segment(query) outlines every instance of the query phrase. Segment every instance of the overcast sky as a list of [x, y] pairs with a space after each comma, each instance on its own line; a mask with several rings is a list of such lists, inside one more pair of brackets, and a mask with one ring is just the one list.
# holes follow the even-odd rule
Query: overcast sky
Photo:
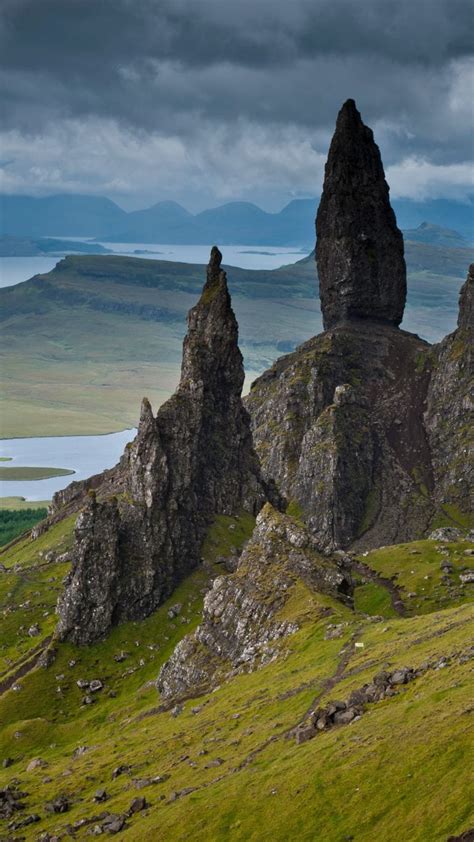
[[0, 53], [2, 64], [0, 150], [3, 192], [45, 194], [57, 192], [97, 193], [108, 196], [128, 208], [141, 207], [163, 199], [175, 199], [193, 210], [237, 199], [251, 200], [268, 209], [278, 209], [294, 197], [319, 196], [325, 159], [338, 108], [346, 98], [354, 97], [365, 122], [372, 126], [381, 149], [393, 197], [465, 197], [473, 193], [474, 18], [472, 0], [1, 0]]

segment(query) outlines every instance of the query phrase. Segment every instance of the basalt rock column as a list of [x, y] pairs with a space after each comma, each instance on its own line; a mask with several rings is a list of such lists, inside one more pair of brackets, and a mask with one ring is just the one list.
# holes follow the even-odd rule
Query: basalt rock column
[[[238, 327], [232, 308], [219, 250], [214, 246], [207, 272], [207, 279], [199, 301], [188, 315], [188, 333], [184, 341], [181, 377], [177, 392], [160, 409], [155, 419], [148, 400], [143, 401], [137, 437], [127, 448], [114, 475], [119, 488], [118, 503], [105, 501], [81, 516], [73, 556], [73, 566], [67, 587], [59, 606], [58, 635], [78, 643], [89, 643], [107, 632], [110, 627], [121, 620], [144, 618], [170, 595], [178, 582], [198, 564], [202, 542], [215, 514], [237, 514], [242, 508], [256, 515], [268, 496], [253, 446], [249, 417], [241, 401], [241, 391], [244, 380], [242, 356], [238, 347]], [[98, 525], [104, 524], [104, 535]]]
[[[472, 340], [474, 339], [474, 264], [470, 264], [467, 278], [460, 292], [458, 323], [458, 329], [466, 332], [466, 334]], [[472, 342], [471, 342], [467, 349], [472, 355]]]
[[458, 324], [457, 329], [432, 349], [433, 370], [429, 386], [424, 420], [430, 442], [435, 480], [435, 497], [437, 505], [461, 522], [469, 522], [474, 506], [474, 263], [469, 268], [467, 279], [460, 292]]
[[326, 165], [323, 191], [316, 221], [316, 256], [319, 279], [321, 306], [324, 326], [326, 330], [339, 323], [355, 319], [366, 319], [399, 325], [402, 320], [406, 296], [406, 274], [403, 239], [389, 201], [389, 192], [378, 147], [374, 141], [372, 130], [364, 124], [353, 100], [349, 99], [340, 110]]

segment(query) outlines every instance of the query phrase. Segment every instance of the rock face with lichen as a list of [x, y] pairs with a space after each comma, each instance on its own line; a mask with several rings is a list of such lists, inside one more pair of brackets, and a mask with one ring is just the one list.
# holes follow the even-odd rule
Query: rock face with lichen
[[240, 558], [236, 573], [216, 578], [204, 601], [202, 621], [196, 631], [182, 640], [160, 672], [157, 684], [163, 699], [175, 699], [206, 690], [231, 674], [252, 671], [268, 663], [279, 654], [286, 638], [298, 630], [298, 618], [285, 619], [285, 609], [298, 587], [302, 616], [310, 610], [314, 618], [325, 609], [313, 606], [312, 593], [329, 594], [344, 601], [350, 601], [352, 582], [344, 563], [320, 556], [316, 550], [314, 540], [306, 528], [289, 516], [279, 513], [268, 503], [258, 515], [256, 527]]
[[327, 163], [323, 195], [317, 217], [317, 258], [322, 312], [326, 331], [275, 363], [252, 386], [247, 402], [252, 418], [254, 438], [265, 476], [274, 480], [287, 499], [297, 506], [320, 546], [330, 550], [340, 547], [366, 548], [413, 539], [424, 535], [435, 517], [449, 510], [449, 516], [462, 517], [471, 510], [472, 468], [468, 461], [472, 446], [472, 320], [472, 272], [463, 289], [458, 330], [438, 346], [430, 347], [424, 340], [397, 328], [403, 316], [406, 288], [403, 242], [390, 203], [380, 156], [371, 131], [363, 123], [352, 99], [347, 101], [339, 113]]
[[[241, 353], [238, 347], [238, 327], [231, 305], [225, 274], [221, 269], [221, 253], [213, 247], [201, 299], [188, 315], [188, 332], [184, 342], [181, 377], [177, 392], [160, 409], [155, 419], [148, 400], [143, 401], [137, 437], [127, 448], [118, 467], [95, 483], [96, 489], [78, 520], [72, 570], [59, 607], [58, 636], [84, 644], [98, 638], [118, 621], [146, 617], [170, 594], [178, 582], [197, 565], [206, 531], [216, 514], [234, 514], [243, 509], [256, 514], [270, 494], [261, 476], [258, 459], [253, 448], [249, 417], [241, 401], [244, 373]], [[84, 494], [85, 486], [73, 492]]]
[[431, 357], [432, 375], [429, 383], [425, 421], [430, 444], [435, 485], [435, 498], [437, 505], [449, 515], [453, 511], [472, 512], [474, 508], [474, 263], [469, 268], [467, 279], [461, 290], [458, 323], [457, 329], [432, 349]]
[[310, 340], [294, 352], [280, 359], [253, 384], [246, 403], [252, 416], [255, 442], [265, 476], [273, 478], [286, 498], [296, 506], [322, 548], [331, 549], [353, 545], [364, 548], [407, 540], [427, 529], [434, 512], [430, 496], [433, 485], [431, 456], [423, 418], [429, 373], [429, 345], [417, 337], [386, 325], [374, 324], [370, 330], [357, 323], [339, 326]]
[[[237, 328], [218, 249], [213, 248], [201, 299], [189, 314], [180, 382], [175, 394], [154, 416], [147, 400], [143, 402], [138, 432], [117, 467], [83, 483], [74, 483], [54, 498], [50, 523], [81, 507], [71, 573], [59, 607], [58, 636], [82, 643], [94, 641], [120, 620], [143, 618], [155, 609], [199, 562], [201, 545], [215, 514], [235, 514], [242, 509], [257, 515], [266, 500], [276, 505], [265, 508], [234, 576], [218, 579], [205, 601], [203, 622], [195, 634], [184, 640], [160, 675], [161, 692], [169, 698], [209, 684], [230, 671], [250, 668], [271, 658], [278, 640], [295, 630], [282, 613], [288, 594], [297, 581], [310, 589], [347, 595], [350, 587], [343, 571], [326, 554], [350, 547], [358, 549], [411, 540], [428, 534], [441, 516], [461, 526], [472, 509], [472, 490], [473, 268], [462, 291], [458, 329], [436, 347], [398, 328], [405, 304], [406, 282], [403, 243], [390, 203], [379, 152], [351, 99], [341, 108], [328, 158], [323, 194], [317, 218], [317, 258], [325, 332], [278, 361], [254, 383], [244, 408], [241, 398], [244, 375]], [[298, 518], [298, 523], [276, 512], [287, 502]]]
[[399, 325], [402, 320], [406, 296], [406, 274], [403, 239], [389, 201], [389, 189], [386, 182], [379, 149], [375, 143], [371, 129], [364, 125], [354, 102], [351, 98], [344, 104], [339, 113], [327, 160], [323, 190], [316, 221], [317, 242], [316, 255], [319, 278], [321, 305], [324, 327], [328, 329], [346, 320], [361, 319]]

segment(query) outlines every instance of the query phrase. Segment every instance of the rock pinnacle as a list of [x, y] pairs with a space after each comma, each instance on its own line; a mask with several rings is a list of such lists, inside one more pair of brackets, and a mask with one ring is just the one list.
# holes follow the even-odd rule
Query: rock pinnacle
[[339, 112], [326, 164], [324, 186], [316, 222], [317, 243], [316, 256], [319, 277], [321, 306], [325, 330], [347, 320], [370, 319], [398, 326], [402, 320], [406, 295], [406, 274], [403, 239], [389, 201], [389, 189], [385, 179], [379, 148], [374, 141], [372, 130], [364, 125], [353, 99], [348, 99]]
[[461, 289], [460, 294], [458, 322], [458, 327], [463, 330], [474, 332], [474, 264], [470, 264], [468, 275], [466, 281]]
[[254, 451], [249, 417], [242, 403], [241, 392], [244, 379], [243, 359], [238, 346], [238, 329], [218, 248], [211, 251], [206, 280], [200, 299], [188, 314], [188, 331], [184, 341], [181, 377], [177, 391], [159, 410], [155, 418], [149, 400], [143, 399], [137, 437], [128, 445], [115, 473], [114, 483], [119, 493], [118, 502], [109, 499], [109, 487], [105, 495], [98, 484], [102, 500], [89, 502], [78, 520], [71, 575], [59, 605], [58, 636], [76, 643], [89, 643], [101, 637], [117, 622], [143, 618], [152, 612], [199, 563], [203, 541], [216, 515], [236, 515], [243, 510], [256, 515], [267, 498], [267, 487], [261, 476], [259, 461]]

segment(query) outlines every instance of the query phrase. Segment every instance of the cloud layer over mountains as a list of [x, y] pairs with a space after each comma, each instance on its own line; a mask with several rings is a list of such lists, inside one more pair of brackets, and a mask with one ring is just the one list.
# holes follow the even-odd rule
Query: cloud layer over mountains
[[319, 194], [327, 148], [339, 105], [350, 96], [355, 98], [366, 122], [375, 128], [394, 195], [465, 197], [472, 189], [473, 14], [469, 0], [243, 0], [225, 0], [4, 0], [1, 13], [0, 46], [4, 66], [1, 94], [3, 130], [0, 136], [4, 192], [42, 192], [67, 191], [104, 193], [138, 206], [151, 199], [174, 198], [194, 207], [228, 199], [251, 198], [269, 207], [278, 207], [293, 196]]

